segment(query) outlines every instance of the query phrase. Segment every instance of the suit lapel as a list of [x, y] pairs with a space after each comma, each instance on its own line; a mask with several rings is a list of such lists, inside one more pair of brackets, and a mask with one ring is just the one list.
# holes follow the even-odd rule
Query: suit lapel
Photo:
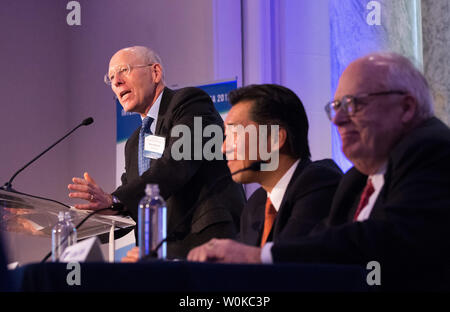
[[283, 206], [284, 207], [287, 200], [290, 196], [289, 195], [292, 191], [292, 184], [293, 186], [295, 180], [300, 176], [302, 172], [311, 162], [308, 158], [304, 160], [300, 161], [289, 182], [286, 190], [281, 203], [280, 208], [277, 214], [277, 218], [276, 218], [275, 222], [277, 222], [278, 217], [282, 211]]
[[265, 209], [265, 205], [267, 198], [267, 194], [261, 187], [260, 195], [258, 192], [258, 197], [254, 207], [251, 212], [252, 214], [251, 222], [250, 226], [252, 230], [248, 233], [254, 237], [249, 237], [249, 239], [254, 245], [259, 246], [262, 238], [262, 234], [264, 227]]
[[[125, 152], [128, 155], [129, 159], [128, 169], [126, 170], [127, 174], [127, 179], [130, 181], [139, 177], [138, 170], [138, 148], [139, 132], [141, 127], [137, 127], [139, 128], [132, 134], [128, 140], [127, 145], [129, 150]], [[155, 130], [155, 135], [166, 135], [166, 131], [162, 131], [162, 127], [169, 114], [168, 111], [169, 105], [174, 93], [174, 91], [166, 87], [165, 88], [162, 97], [158, 114], [157, 124]]]
[[327, 221], [327, 226], [339, 225], [348, 222], [352, 222], [355, 211], [362, 191], [367, 181], [367, 176], [360, 173], [357, 169], [353, 167], [346, 173], [339, 184], [334, 196], [332, 206], [329, 217]]
[[164, 91], [162, 97], [158, 114], [158, 118], [157, 123], [155, 130], [155, 135], [164, 135], [165, 137], [165, 131], [162, 131], [162, 126], [167, 118], [169, 117], [168, 110], [170, 102], [174, 94], [174, 91], [166, 87], [165, 86]]
[[126, 147], [126, 160], [127, 162], [126, 167], [127, 181], [131, 181], [139, 177], [138, 168], [138, 150], [139, 132], [141, 127], [139, 127], [130, 137], [127, 142]]
[[[300, 161], [289, 182], [281, 203], [275, 220], [268, 238], [273, 240], [273, 239], [280, 231], [283, 227], [289, 217], [290, 213], [290, 209], [292, 206], [287, 199], [291, 198], [290, 193], [297, 190], [292, 190], [293, 185], [295, 184], [295, 180], [300, 176], [305, 168], [311, 163], [311, 159], [306, 159]], [[264, 220], [264, 215], [263, 218]]]

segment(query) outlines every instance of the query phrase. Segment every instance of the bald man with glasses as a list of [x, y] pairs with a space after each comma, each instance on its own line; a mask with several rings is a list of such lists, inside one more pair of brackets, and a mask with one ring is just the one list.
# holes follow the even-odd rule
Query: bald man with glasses
[[[83, 178], [73, 178], [73, 184], [69, 185], [69, 197], [83, 199], [88, 203], [75, 205], [79, 209], [98, 210], [119, 202], [123, 204], [129, 215], [137, 221], [139, 200], [143, 197], [146, 184], [158, 184], [162, 197], [167, 201], [168, 231], [167, 258], [185, 258], [189, 250], [213, 237], [234, 238], [239, 229], [239, 219], [245, 200], [242, 187], [232, 181], [231, 177], [223, 178], [217, 183], [218, 179], [230, 173], [225, 160], [194, 160], [193, 150], [190, 159], [175, 160], [171, 155], [172, 147], [179, 137], [171, 137], [171, 130], [178, 125], [189, 128], [194, 136], [194, 117], [199, 116], [202, 121], [202, 130], [209, 125], [217, 125], [223, 129], [223, 123], [208, 94], [197, 88], [185, 88], [178, 90], [171, 90], [165, 86], [163, 67], [159, 56], [152, 50], [146, 47], [137, 46], [123, 49], [114, 54], [110, 61], [108, 71], [104, 78], [105, 83], [110, 86], [125, 111], [139, 113], [142, 119], [142, 125], [129, 138], [125, 147], [125, 172], [122, 176], [122, 185], [111, 194], [103, 190], [87, 172]], [[165, 140], [164, 151], [160, 157], [149, 158], [145, 141], [147, 136], [157, 136]], [[209, 192], [211, 194], [198, 203], [199, 198]], [[200, 137], [201, 142], [205, 143], [205, 139]], [[191, 142], [198, 138], [191, 137]]]

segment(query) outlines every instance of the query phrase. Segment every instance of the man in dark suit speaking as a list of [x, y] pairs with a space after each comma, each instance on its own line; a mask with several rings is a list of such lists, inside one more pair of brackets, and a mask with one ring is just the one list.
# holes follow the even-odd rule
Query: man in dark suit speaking
[[327, 104], [326, 109], [329, 118], [337, 127], [341, 137], [343, 153], [355, 164], [343, 177], [334, 198], [327, 228], [290, 244], [280, 243], [266, 244], [262, 249], [243, 245], [230, 240], [212, 240], [202, 248], [200, 255], [192, 259], [202, 261], [266, 263], [277, 262], [316, 262], [366, 265], [370, 262], [377, 261], [381, 268], [382, 281], [389, 281], [398, 289], [416, 288], [429, 289], [449, 288], [450, 239], [450, 129], [433, 115], [433, 107], [431, 94], [425, 78], [405, 57], [392, 53], [377, 53], [358, 59], [347, 67], [340, 78], [334, 101]]
[[[139, 200], [144, 196], [144, 190], [147, 183], [159, 184], [161, 195], [167, 200], [168, 234], [175, 232], [176, 240], [169, 241], [167, 247], [167, 257], [172, 258], [184, 258], [190, 249], [216, 236], [233, 238], [239, 230], [239, 218], [245, 199], [241, 186], [234, 183], [230, 177], [221, 180], [215, 184], [217, 179], [230, 173], [224, 160], [216, 160], [194, 159], [193, 152], [190, 159], [175, 160], [172, 156], [172, 146], [179, 138], [171, 136], [171, 130], [177, 126], [187, 127], [194, 136], [194, 117], [201, 117], [202, 129], [209, 125], [222, 126], [222, 121], [209, 96], [198, 88], [186, 88], [175, 91], [165, 87], [163, 70], [160, 58], [155, 52], [145, 47], [136, 46], [119, 50], [110, 60], [108, 73], [105, 77], [105, 82], [110, 85], [125, 111], [140, 113], [143, 125], [135, 131], [128, 140], [125, 147], [125, 172], [122, 176], [122, 185], [111, 194], [104, 192], [86, 172], [83, 178], [73, 178], [73, 183], [68, 186], [71, 191], [68, 197], [86, 199], [89, 203], [74, 206], [79, 209], [95, 210], [111, 206], [115, 202], [122, 202], [131, 216], [136, 221]], [[159, 142], [164, 141], [162, 154], [152, 158], [147, 157], [147, 148], [144, 142], [149, 135], [158, 137]], [[187, 211], [196, 204], [198, 207], [185, 219]], [[190, 142], [205, 142], [204, 138], [191, 138]], [[209, 195], [205, 196], [212, 185], [216, 185]], [[202, 202], [196, 203], [200, 197], [205, 197]]]

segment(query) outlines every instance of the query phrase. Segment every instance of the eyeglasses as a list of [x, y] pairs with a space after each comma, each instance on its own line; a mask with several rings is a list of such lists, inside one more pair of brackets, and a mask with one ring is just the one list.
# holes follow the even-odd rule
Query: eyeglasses
[[372, 93], [367, 93], [355, 95], [355, 96], [351, 95], [347, 95], [343, 96], [341, 100], [336, 100], [328, 102], [325, 107], [325, 110], [329, 119], [332, 120], [336, 116], [337, 112], [341, 109], [350, 116], [354, 115], [358, 110], [358, 108], [361, 106], [357, 104], [362, 104], [361, 100], [367, 97], [374, 96], [380, 96], [392, 94], [396, 94], [403, 95], [407, 94], [407, 92], [398, 90], [393, 90], [389, 91], [384, 91]]
[[105, 84], [110, 85], [112, 84], [112, 80], [114, 79], [115, 75], [119, 75], [117, 74], [128, 76], [131, 71], [131, 69], [136, 68], [141, 68], [154, 65], [156, 63], [149, 63], [151, 64], [137, 65], [132, 65], [128, 64], [122, 65], [117, 65], [108, 73], [104, 75], [104, 80]]

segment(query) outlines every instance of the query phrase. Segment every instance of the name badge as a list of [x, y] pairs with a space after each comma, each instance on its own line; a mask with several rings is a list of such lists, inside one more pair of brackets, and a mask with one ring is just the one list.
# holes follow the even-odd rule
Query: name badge
[[68, 263], [79, 262], [103, 262], [103, 257], [100, 245], [99, 239], [95, 236], [88, 239], [86, 239], [81, 242], [75, 244], [64, 249], [64, 250], [58, 261]]
[[157, 159], [161, 157], [163, 153], [165, 146], [165, 138], [160, 136], [152, 135], [147, 135], [145, 136], [144, 147], [144, 157], [155, 159]]

